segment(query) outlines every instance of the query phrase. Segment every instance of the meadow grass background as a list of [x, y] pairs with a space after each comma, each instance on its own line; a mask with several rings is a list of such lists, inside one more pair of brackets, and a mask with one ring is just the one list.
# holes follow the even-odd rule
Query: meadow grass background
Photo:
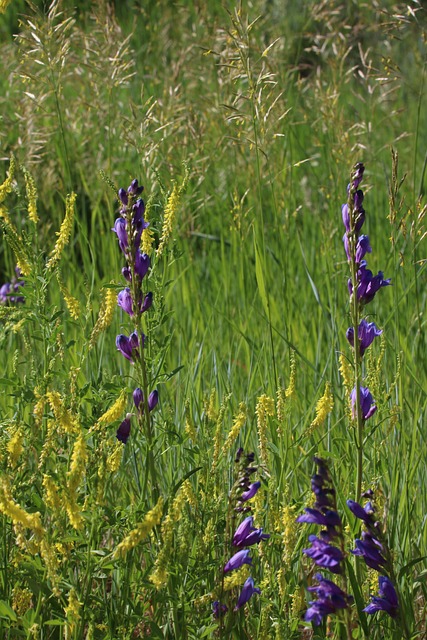
[[[254, 574], [263, 591], [237, 617], [230, 635], [237, 638], [324, 638], [328, 630], [304, 631], [305, 587], [310, 566], [302, 556], [308, 528], [291, 524], [308, 500], [314, 453], [330, 458], [343, 512], [346, 498], [355, 496], [356, 451], [338, 359], [341, 353], [352, 356], [344, 334], [349, 325], [348, 268], [343, 248], [341, 210], [352, 165], [365, 162], [365, 228], [374, 249], [368, 265], [393, 281], [366, 309], [384, 334], [370, 349], [366, 369], [379, 410], [370, 421], [364, 451], [363, 488], [374, 487], [381, 506], [403, 596], [402, 608], [413, 637], [425, 637], [427, 554], [426, 439], [426, 278], [425, 203], [427, 144], [425, 75], [427, 14], [423, 3], [287, 2], [79, 2], [27, 3], [15, 0], [1, 17], [0, 177], [5, 180], [11, 154], [32, 174], [38, 191], [38, 225], [32, 226], [26, 212], [24, 175], [19, 172], [4, 206], [31, 251], [33, 269], [27, 280], [25, 306], [3, 308], [1, 342], [2, 477], [8, 477], [14, 498], [29, 513], [40, 511], [56, 561], [47, 569], [45, 556], [17, 547], [10, 517], [2, 516], [1, 632], [5, 638], [202, 638], [223, 633], [211, 616], [211, 599], [199, 600], [213, 591], [224, 562], [224, 530], [235, 449], [240, 445], [259, 454], [256, 407], [262, 394], [274, 398], [294, 380], [295, 388], [283, 412], [268, 419], [268, 459], [261, 472], [263, 487], [255, 509], [257, 520], [272, 537], [256, 555]], [[33, 414], [38, 398], [49, 390], [58, 391], [86, 434], [125, 387], [129, 400], [136, 383], [131, 368], [115, 349], [115, 335], [131, 331], [120, 309], [90, 352], [88, 346], [106, 285], [124, 286], [120, 273], [123, 262], [112, 227], [118, 211], [117, 198], [100, 174], [101, 170], [117, 186], [127, 186], [135, 176], [144, 185], [150, 223], [158, 244], [168, 195], [188, 177], [166, 254], [154, 264], [150, 280], [155, 302], [148, 322], [150, 375], [161, 397], [154, 419], [156, 461], [162, 494], [170, 507], [187, 475], [195, 496], [175, 521], [166, 587], [156, 590], [148, 579], [165, 538], [159, 532], [120, 564], [110, 558], [116, 544], [155, 504], [154, 494], [143, 483], [145, 447], [141, 434], [132, 432], [119, 469], [103, 476], [96, 464], [112, 453], [120, 417], [100, 434], [87, 436], [89, 462], [81, 472], [79, 498], [85, 525], [77, 529], [47, 505], [42, 480], [46, 472], [65, 487], [76, 435], [60, 432], [44, 464], [39, 461], [52, 411], [47, 404], [39, 421]], [[80, 302], [80, 317], [72, 319], [55, 279], [45, 274], [43, 254], [51, 252], [64, 215], [65, 194], [77, 193], [74, 231], [60, 261], [62, 284]], [[355, 625], [353, 637], [402, 638], [401, 631], [387, 619], [365, 617], [364, 626]], [[224, 449], [213, 474], [214, 442], [224, 444], [241, 402], [247, 406], [247, 421], [231, 451]], [[331, 383], [335, 407], [322, 426], [310, 428], [327, 381]], [[0, 248], [2, 283], [12, 277], [17, 259], [5, 241]], [[24, 450], [14, 464], [7, 446], [17, 428], [22, 430]], [[20, 610], [15, 600], [19, 589], [32, 592]], [[69, 608], [72, 589], [81, 605]], [[370, 578], [365, 576], [361, 589], [367, 597]], [[392, 176], [392, 149], [398, 157]], [[339, 624], [333, 638], [345, 632]]]

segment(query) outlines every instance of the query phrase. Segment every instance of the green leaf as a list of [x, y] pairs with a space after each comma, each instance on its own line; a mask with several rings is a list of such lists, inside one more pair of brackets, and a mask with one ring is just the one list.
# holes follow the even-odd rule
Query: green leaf
[[17, 620], [17, 617], [14, 611], [6, 601], [0, 600], [0, 617], [7, 618], [14, 622], [18, 621]]
[[258, 289], [263, 307], [267, 318], [269, 317], [269, 306], [265, 283], [264, 274], [264, 268], [263, 261], [257, 241], [254, 236], [255, 260], [255, 267], [256, 277]]

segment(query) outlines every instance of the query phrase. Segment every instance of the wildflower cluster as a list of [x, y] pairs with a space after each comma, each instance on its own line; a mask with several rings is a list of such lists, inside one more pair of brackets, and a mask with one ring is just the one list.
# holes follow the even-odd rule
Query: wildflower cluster
[[[235, 552], [226, 563], [223, 569], [224, 574], [241, 569], [245, 565], [253, 566], [249, 548], [269, 538], [269, 534], [263, 533], [263, 529], [254, 527], [254, 518], [250, 514], [236, 527], [232, 540], [232, 547]], [[253, 452], [245, 454], [242, 448], [238, 449], [235, 462], [238, 466], [237, 478], [230, 495], [230, 504], [234, 505], [233, 513], [247, 513], [251, 508], [246, 503], [255, 496], [261, 485], [259, 481], [251, 483], [251, 475], [257, 471], [258, 467], [253, 464], [255, 457]], [[250, 575], [244, 583], [233, 611], [236, 612], [248, 602], [254, 593], [261, 594], [260, 589], [256, 587], [253, 579]], [[213, 615], [217, 618], [222, 617], [228, 610], [228, 606], [218, 600], [213, 603]], [[234, 524], [235, 514], [232, 518]]]
[[[381, 574], [378, 579], [379, 587], [379, 596], [371, 596], [371, 602], [364, 610], [367, 614], [372, 614], [378, 611], [384, 611], [394, 619], [398, 614], [398, 597], [392, 581], [389, 576], [393, 576], [392, 558], [382, 531], [381, 523], [376, 520], [374, 507], [370, 499], [364, 506], [352, 500], [348, 500], [347, 505], [354, 515], [363, 522], [364, 529], [360, 539], [355, 539], [356, 549], [352, 553], [363, 558], [367, 566]], [[368, 491], [365, 497], [372, 497], [372, 491]]]
[[3, 284], [0, 288], [0, 304], [6, 305], [8, 304], [23, 303], [26, 299], [21, 295], [19, 295], [20, 289], [24, 286], [25, 282], [21, 278], [21, 271], [18, 266], [15, 268], [16, 276], [12, 277], [11, 282]]
[[[150, 224], [144, 220], [145, 205], [141, 195], [143, 189], [135, 178], [127, 189], [120, 188], [118, 192], [119, 201], [121, 205], [120, 216], [116, 220], [112, 229], [117, 235], [119, 246], [125, 257], [127, 263], [122, 269], [122, 274], [128, 285], [117, 295], [117, 303], [125, 313], [129, 315], [133, 322], [134, 329], [129, 336], [121, 334], [116, 337], [116, 346], [118, 351], [133, 364], [137, 364], [143, 383], [143, 389], [136, 387], [133, 397], [139, 421], [146, 423], [146, 435], [150, 436], [149, 413], [156, 405], [158, 401], [158, 394], [157, 389], [148, 394], [148, 384], [145, 360], [143, 352], [146, 338], [141, 329], [141, 323], [142, 315], [152, 306], [153, 294], [149, 291], [144, 294], [142, 285], [150, 267], [150, 257], [145, 253], [141, 251], [141, 240], [143, 232]], [[125, 444], [130, 436], [132, 414], [128, 413], [118, 429], [116, 434], [118, 439]]]
[[[344, 560], [344, 539], [341, 519], [336, 508], [335, 492], [326, 462], [320, 458], [314, 458], [318, 471], [312, 476], [311, 483], [312, 490], [316, 498], [314, 508], [305, 508], [305, 513], [297, 518], [297, 522], [315, 524], [324, 527], [318, 536], [313, 534], [309, 536], [311, 546], [302, 551], [318, 566], [329, 571], [334, 574], [341, 574], [343, 570], [342, 564]], [[316, 593], [317, 599], [311, 602], [304, 619], [318, 626], [324, 617], [335, 613], [341, 609], [346, 609], [353, 599], [349, 595], [331, 580], [327, 579], [318, 572], [315, 577], [319, 584], [308, 588], [309, 592]]]

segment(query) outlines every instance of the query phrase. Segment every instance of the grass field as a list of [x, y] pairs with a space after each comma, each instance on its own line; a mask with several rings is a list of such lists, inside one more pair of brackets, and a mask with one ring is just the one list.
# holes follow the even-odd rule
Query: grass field
[[[388, 640], [427, 638], [427, 496], [426, 221], [427, 111], [426, 106], [427, 16], [425, 3], [255, 0], [246, 2], [93, 2], [0, 0], [1, 74], [0, 80], [0, 287], [0, 347], [0, 638], [75, 640], [153, 638], [286, 640], [316, 638]], [[375, 277], [365, 292], [364, 258]], [[348, 329], [358, 332], [361, 350], [345, 337]], [[360, 335], [367, 322], [372, 340]]]

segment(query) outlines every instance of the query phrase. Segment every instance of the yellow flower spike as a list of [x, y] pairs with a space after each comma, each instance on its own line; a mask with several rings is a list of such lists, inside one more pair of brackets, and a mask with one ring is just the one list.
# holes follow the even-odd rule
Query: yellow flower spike
[[247, 409], [245, 403], [240, 403], [239, 407], [239, 411], [233, 421], [231, 429], [223, 446], [222, 453], [225, 454], [229, 451], [235, 442], [238, 436], [246, 421], [247, 417]]
[[65, 507], [71, 524], [77, 531], [83, 526], [83, 520], [80, 508], [77, 502], [77, 489], [82, 480], [85, 473], [88, 457], [87, 449], [84, 435], [82, 432], [75, 442], [71, 459], [70, 469], [67, 473], [67, 496], [65, 500]]
[[33, 595], [31, 591], [27, 588], [23, 588], [17, 585], [12, 589], [12, 607], [18, 617], [23, 616], [26, 612], [32, 605], [32, 599]]
[[[16, 161], [13, 155], [10, 160], [10, 164], [6, 179], [0, 186], [0, 204], [4, 201], [6, 197], [12, 190], [12, 185], [15, 173], [16, 167]], [[1, 10], [2, 3], [4, 6], [4, 0], [0, 0], [1, 4], [0, 5], [0, 14]]]
[[184, 428], [185, 432], [192, 441], [194, 444], [197, 438], [197, 434], [195, 426], [191, 416], [190, 409], [190, 404], [188, 399], [185, 403], [185, 426]]
[[345, 388], [348, 401], [348, 407], [350, 407], [350, 395], [354, 385], [353, 380], [354, 374], [353, 369], [348, 359], [344, 354], [340, 354], [339, 359], [339, 369]]
[[267, 435], [267, 416], [274, 416], [275, 412], [275, 404], [273, 399], [264, 394], [259, 397], [256, 408], [258, 437], [259, 439], [259, 446], [260, 456], [262, 463], [268, 466], [268, 451], [267, 446], [268, 442]]
[[221, 444], [223, 425], [224, 416], [226, 409], [228, 403], [231, 397], [231, 393], [226, 395], [222, 403], [219, 411], [217, 415], [216, 425], [214, 437], [212, 470], [214, 472], [217, 466], [221, 449]]
[[57, 270], [56, 274], [59, 287], [62, 295], [65, 301], [67, 307], [72, 318], [76, 320], [80, 317], [80, 306], [79, 301], [70, 294], [68, 290], [65, 286], [60, 275], [59, 270]]
[[5, 13], [7, 8], [11, 2], [13, 0], [0, 0], [0, 14], [4, 14]]
[[179, 205], [180, 205], [181, 197], [187, 186], [189, 175], [188, 170], [185, 171], [184, 179], [179, 187], [175, 182], [166, 204], [164, 214], [162, 233], [156, 253], [157, 258], [161, 256], [171, 236], [174, 229], [176, 216]]
[[58, 489], [55, 483], [52, 478], [48, 475], [44, 473], [42, 483], [44, 490], [44, 501], [47, 507], [53, 511], [56, 515], [60, 513], [62, 504]]
[[58, 263], [65, 247], [68, 243], [70, 238], [74, 220], [76, 195], [74, 192], [66, 196], [65, 216], [59, 232], [57, 232], [57, 240], [54, 248], [47, 263], [47, 269], [53, 269]]
[[12, 496], [9, 485], [5, 477], [0, 480], [0, 512], [2, 513], [11, 519], [14, 525], [21, 525], [26, 529], [32, 530], [35, 536], [36, 540], [41, 540], [45, 534], [41, 521], [40, 512], [31, 513], [31, 514], [24, 510], [20, 505], [16, 503]]
[[76, 590], [72, 586], [68, 595], [68, 605], [64, 609], [65, 614], [68, 622], [72, 624], [69, 625], [74, 629], [75, 624], [81, 619], [80, 611], [82, 604], [78, 599]]
[[38, 195], [37, 190], [34, 179], [28, 171], [28, 170], [23, 167], [24, 176], [25, 178], [26, 192], [28, 203], [28, 212], [29, 218], [35, 225], [39, 220], [37, 209], [37, 203]]
[[58, 425], [65, 433], [72, 434], [79, 431], [79, 425], [76, 418], [66, 409], [63, 403], [63, 400], [58, 392], [54, 391], [46, 392], [46, 398], [51, 408]]
[[21, 427], [15, 428], [15, 430], [7, 444], [7, 449], [9, 456], [9, 463], [12, 468], [15, 467], [18, 460], [22, 453], [23, 449], [23, 431]]
[[124, 389], [119, 396], [113, 404], [98, 420], [95, 426], [95, 429], [99, 429], [102, 425], [108, 425], [114, 422], [120, 418], [124, 413], [126, 408], [127, 400], [127, 395]]
[[113, 449], [107, 458], [106, 465], [108, 471], [113, 473], [117, 471], [120, 467], [123, 455], [124, 448], [125, 444], [118, 440], [115, 444]]
[[224, 577], [224, 583], [223, 587], [224, 591], [228, 591], [236, 587], [242, 586], [250, 574], [250, 568], [246, 565], [244, 565], [236, 571], [234, 571], [229, 575]]
[[111, 324], [113, 319], [115, 310], [117, 306], [117, 295], [115, 290], [111, 288], [101, 290], [103, 297], [97, 320], [93, 328], [89, 344], [89, 349], [92, 349], [95, 345], [100, 334], [106, 331]]
[[306, 432], [306, 436], [310, 435], [313, 431], [324, 423], [327, 417], [332, 411], [334, 404], [330, 381], [328, 381], [325, 386], [325, 390], [323, 395], [317, 403], [316, 408], [316, 415], [310, 426]]
[[161, 520], [163, 511], [163, 498], [160, 498], [154, 508], [147, 513], [141, 523], [127, 535], [117, 547], [114, 553], [114, 558], [125, 558], [128, 552], [134, 548], [148, 536], [155, 526], [159, 525]]
[[296, 393], [296, 361], [295, 352], [291, 350], [290, 361], [290, 377], [289, 384], [285, 392], [285, 398], [289, 398], [293, 397]]

